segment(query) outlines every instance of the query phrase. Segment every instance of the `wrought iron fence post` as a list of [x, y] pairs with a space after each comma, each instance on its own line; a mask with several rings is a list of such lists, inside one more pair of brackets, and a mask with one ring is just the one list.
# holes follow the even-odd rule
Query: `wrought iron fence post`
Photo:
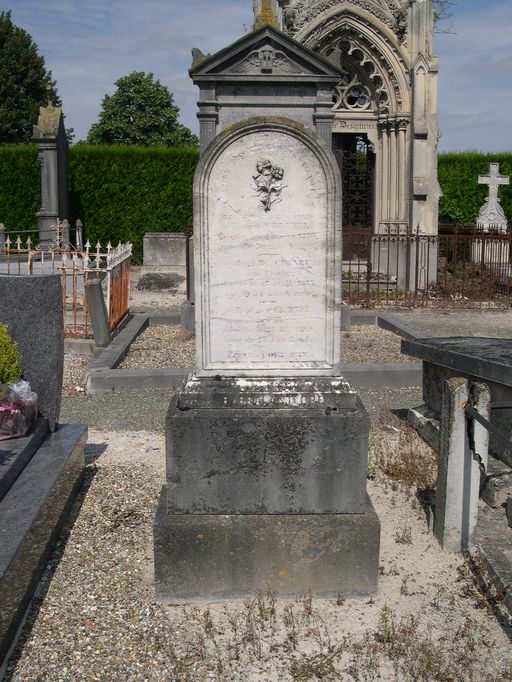
[[369, 308], [371, 304], [371, 286], [372, 264], [372, 257], [373, 235], [371, 231], [368, 231], [367, 236], [367, 253], [366, 276], [366, 307]]
[[414, 300], [416, 302], [419, 289], [419, 249], [420, 231], [420, 227], [419, 222], [416, 228], [415, 243], [415, 289]]

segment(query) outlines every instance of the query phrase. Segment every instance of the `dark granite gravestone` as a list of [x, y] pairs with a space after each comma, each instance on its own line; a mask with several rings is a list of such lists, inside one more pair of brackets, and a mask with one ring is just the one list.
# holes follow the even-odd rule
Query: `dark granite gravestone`
[[64, 335], [63, 312], [60, 274], [32, 276], [0, 275], [0, 322], [7, 325], [10, 335], [16, 342], [20, 351], [23, 376], [38, 395], [40, 412], [47, 420], [52, 431], [60, 415], [64, 353]]
[[84, 450], [88, 428], [83, 425], [57, 425], [60, 409], [63, 374], [63, 312], [60, 275], [37, 276], [20, 276], [0, 275], [0, 322], [6, 324], [20, 351], [23, 376], [38, 394], [41, 415], [35, 427], [26, 437], [0, 441], [0, 669], [16, 637], [58, 533], [80, 486], [84, 462]]

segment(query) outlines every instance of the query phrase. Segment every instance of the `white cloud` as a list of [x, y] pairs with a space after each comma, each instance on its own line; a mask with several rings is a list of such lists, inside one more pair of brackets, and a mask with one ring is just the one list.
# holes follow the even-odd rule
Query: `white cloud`
[[440, 120], [443, 136], [439, 146], [441, 150], [474, 149], [489, 151], [512, 149], [511, 121], [512, 101], [512, 3], [501, 0], [495, 4], [482, 3], [477, 10], [465, 10], [463, 2], [459, 3], [454, 19], [455, 35], [440, 36], [438, 50], [440, 56]]
[[[186, 73], [191, 64], [190, 48], [198, 47], [205, 52], [215, 52], [240, 37], [252, 22], [252, 0], [90, 0], [14, 0], [13, 20], [32, 35], [53, 74], [62, 97], [68, 124], [76, 129], [78, 139], [85, 137], [90, 126], [97, 118], [104, 94], [114, 92], [114, 80], [134, 70], [152, 71], [173, 93], [182, 113], [182, 122], [197, 132], [196, 108], [197, 92]], [[508, 0], [459, 0], [452, 21], [456, 34], [438, 36], [437, 51], [440, 57], [440, 122], [444, 132], [439, 149], [461, 149], [478, 148], [489, 150], [511, 148], [512, 74], [512, 3]]]
[[67, 124], [75, 129], [78, 139], [85, 137], [90, 126], [97, 118], [104, 95], [114, 91], [114, 81], [134, 70], [152, 71], [159, 80], [170, 88], [181, 111], [181, 122], [197, 131], [197, 121], [195, 115], [196, 89], [188, 77], [188, 70], [191, 65], [191, 49], [196, 46], [206, 52], [214, 52], [240, 37], [252, 19], [252, 3], [248, 0], [186, 0], [86, 0], [16, 0], [12, 20], [31, 34], [55, 79], [62, 99]]

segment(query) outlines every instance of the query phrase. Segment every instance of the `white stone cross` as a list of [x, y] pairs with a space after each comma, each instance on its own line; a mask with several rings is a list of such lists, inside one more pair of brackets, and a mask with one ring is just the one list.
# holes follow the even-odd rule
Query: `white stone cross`
[[499, 163], [490, 163], [490, 171], [489, 175], [479, 175], [478, 180], [478, 184], [485, 184], [489, 185], [489, 199], [497, 199], [499, 186], [502, 185], [510, 185], [510, 177], [505, 175], [500, 175], [499, 170]]
[[477, 220], [477, 225], [485, 232], [493, 231], [500, 233], [507, 233], [507, 219], [499, 201], [498, 192], [500, 185], [510, 185], [510, 176], [500, 175], [498, 163], [491, 163], [489, 175], [479, 175], [478, 180], [478, 184], [485, 184], [489, 186], [489, 193], [484, 204], [480, 210]]

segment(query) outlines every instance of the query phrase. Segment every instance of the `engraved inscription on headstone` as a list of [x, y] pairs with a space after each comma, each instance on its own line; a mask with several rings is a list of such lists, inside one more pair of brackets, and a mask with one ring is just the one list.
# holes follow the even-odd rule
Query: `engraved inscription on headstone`
[[305, 133], [300, 136], [289, 130], [277, 126], [252, 129], [234, 136], [213, 159], [206, 175], [200, 223], [194, 231], [201, 241], [196, 269], [201, 300], [197, 313], [198, 326], [201, 330], [198, 340], [198, 367], [200, 375], [227, 374], [233, 376], [268, 375], [333, 375], [339, 372], [339, 345], [334, 332], [340, 304], [340, 290], [336, 265], [340, 234], [328, 200], [328, 191], [334, 192], [334, 182], [318, 150]]

